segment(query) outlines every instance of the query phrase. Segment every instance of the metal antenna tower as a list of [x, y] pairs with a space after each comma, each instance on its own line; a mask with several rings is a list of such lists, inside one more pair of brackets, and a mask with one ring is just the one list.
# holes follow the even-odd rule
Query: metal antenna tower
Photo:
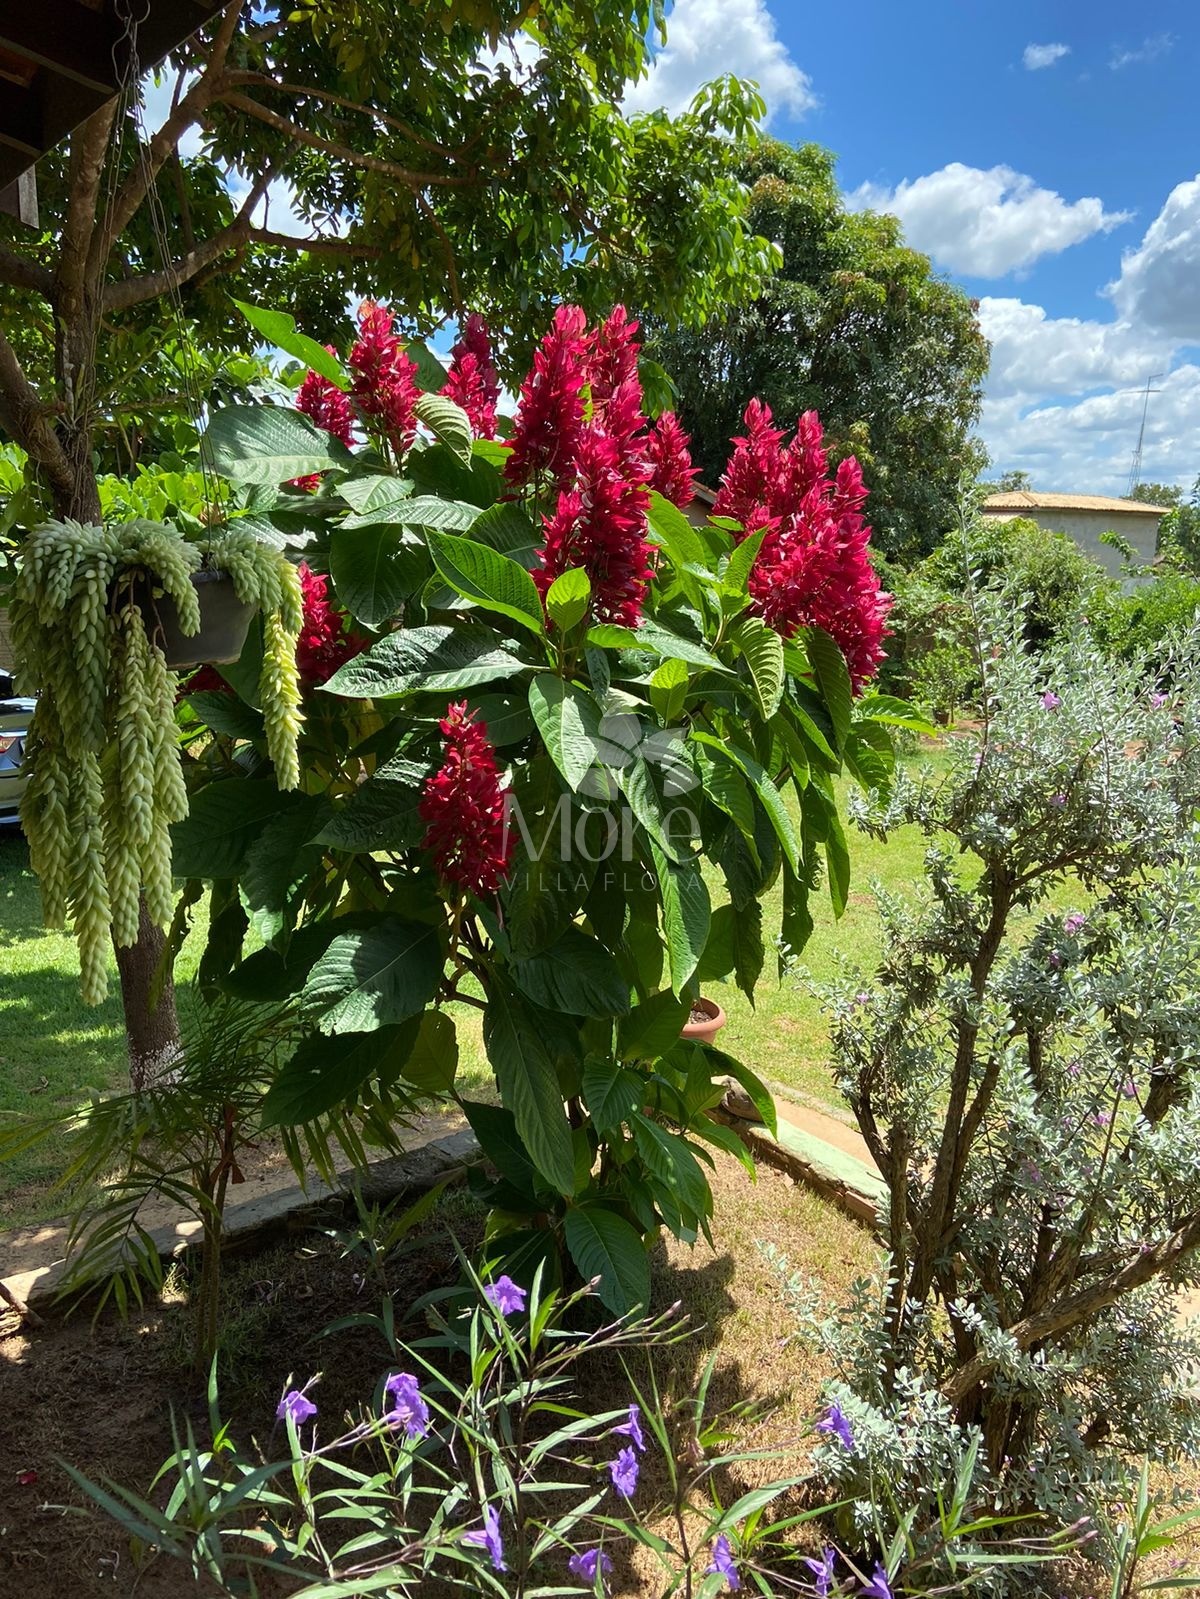
[[1148, 403], [1150, 395], [1161, 391], [1150, 386], [1157, 380], [1165, 377], [1165, 372], [1148, 375], [1145, 387], [1143, 409], [1137, 443], [1132, 460], [1128, 484], [1127, 495], [1131, 496], [1140, 483], [1144, 438], [1148, 409]]

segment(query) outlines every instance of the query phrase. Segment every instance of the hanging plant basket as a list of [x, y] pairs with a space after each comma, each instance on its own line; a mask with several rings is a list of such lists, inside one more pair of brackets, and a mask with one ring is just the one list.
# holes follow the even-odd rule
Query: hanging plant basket
[[706, 1044], [711, 1043], [719, 1031], [724, 1027], [727, 1018], [723, 1009], [717, 1002], [702, 996], [693, 1001], [690, 1018], [681, 1029], [681, 1039]]
[[[189, 636], [182, 632], [175, 602], [168, 594], [142, 600], [143, 610], [154, 609], [147, 617], [148, 631], [162, 647], [168, 668], [182, 670], [205, 664], [221, 664], [239, 660], [256, 607], [239, 598], [232, 577], [224, 572], [201, 570], [191, 576], [200, 605], [201, 627], [199, 633]], [[153, 617], [157, 623], [157, 631], [148, 626]]]

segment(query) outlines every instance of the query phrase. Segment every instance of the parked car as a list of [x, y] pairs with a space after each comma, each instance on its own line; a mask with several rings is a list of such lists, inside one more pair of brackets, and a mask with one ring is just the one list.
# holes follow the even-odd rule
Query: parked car
[[0, 671], [0, 828], [19, 824], [19, 804], [28, 776], [23, 768], [24, 745], [35, 704], [34, 699], [14, 696], [10, 679]]

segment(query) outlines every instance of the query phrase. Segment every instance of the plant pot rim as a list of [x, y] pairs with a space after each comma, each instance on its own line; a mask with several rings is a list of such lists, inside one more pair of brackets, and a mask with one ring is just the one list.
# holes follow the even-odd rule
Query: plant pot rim
[[681, 1038], [710, 1037], [725, 1025], [727, 1018], [723, 1007], [716, 1001], [706, 996], [700, 995], [692, 1004], [691, 1009], [699, 1009], [704, 1011], [708, 1019], [703, 1021], [687, 1020], [681, 1029]]

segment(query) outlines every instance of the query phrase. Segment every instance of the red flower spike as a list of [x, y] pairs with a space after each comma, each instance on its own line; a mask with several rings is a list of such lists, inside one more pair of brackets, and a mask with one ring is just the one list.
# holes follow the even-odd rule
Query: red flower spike
[[[353, 443], [353, 412], [349, 395], [315, 371], [308, 370], [297, 394], [296, 408], [320, 427], [347, 446]], [[315, 492], [320, 482], [320, 474], [312, 474], [291, 481], [291, 486], [305, 492]], [[335, 355], [334, 347], [326, 345], [328, 354]]]
[[739, 520], [745, 532], [766, 529], [749, 581], [753, 611], [786, 638], [803, 626], [820, 626], [834, 638], [845, 656], [855, 692], [878, 670], [892, 597], [883, 591], [867, 553], [871, 530], [861, 513], [867, 494], [858, 461], [847, 457], [830, 478], [820, 421], [815, 411], [802, 415], [790, 446], [782, 447], [782, 432], [772, 427], [769, 408], [753, 399], [745, 412], [746, 436], [738, 438], [713, 511]]
[[500, 787], [494, 750], [486, 735], [486, 725], [473, 719], [465, 702], [448, 705], [446, 716], [439, 724], [444, 740], [444, 765], [427, 779], [417, 811], [427, 827], [422, 845], [432, 853], [442, 880], [466, 889], [480, 899], [493, 899], [510, 871], [513, 844], [506, 825], [504, 797]]
[[609, 425], [606, 410], [614, 395], [625, 385], [631, 382], [636, 383], [639, 402], [641, 393], [638, 375], [638, 345], [634, 338], [639, 325], [636, 320], [630, 320], [624, 306], [617, 305], [606, 320], [591, 335], [588, 372], [594, 419]]
[[577, 306], [559, 305], [553, 323], [535, 353], [533, 365], [522, 386], [514, 424], [511, 452], [504, 469], [507, 482], [516, 488], [539, 479], [564, 488], [571, 478], [583, 419], [583, 390], [589, 346], [584, 311]]
[[577, 479], [574, 489], [560, 494], [555, 512], [544, 520], [545, 543], [540, 553], [541, 565], [532, 575], [543, 598], [554, 580], [570, 567], [584, 567], [591, 583], [591, 616], [596, 620], [635, 628], [640, 618], [651, 571], [651, 549], [644, 536], [649, 499], [646, 461], [635, 451], [623, 453], [622, 442], [592, 423], [582, 430], [576, 456]]
[[405, 352], [403, 339], [393, 331], [394, 315], [388, 308], [368, 300], [361, 303], [358, 312], [360, 334], [347, 359], [353, 375], [352, 395], [362, 417], [381, 432], [397, 458], [402, 458], [411, 447], [416, 433], [416, 404], [419, 393], [416, 382], [416, 365]]
[[694, 486], [699, 473], [692, 465], [689, 437], [673, 412], [663, 412], [650, 431], [647, 447], [652, 473], [650, 486], [682, 510], [695, 498]]
[[499, 378], [493, 361], [489, 331], [483, 317], [471, 312], [464, 321], [460, 338], [451, 349], [451, 366], [447, 381], [441, 392], [463, 408], [477, 437], [494, 440], [496, 434], [497, 406], [500, 390]]
[[347, 628], [347, 614], [328, 599], [328, 578], [312, 571], [304, 562], [298, 568], [301, 585], [303, 606], [303, 623], [296, 647], [296, 660], [302, 688], [309, 690], [326, 682], [341, 665], [369, 647], [370, 640], [364, 635]]

